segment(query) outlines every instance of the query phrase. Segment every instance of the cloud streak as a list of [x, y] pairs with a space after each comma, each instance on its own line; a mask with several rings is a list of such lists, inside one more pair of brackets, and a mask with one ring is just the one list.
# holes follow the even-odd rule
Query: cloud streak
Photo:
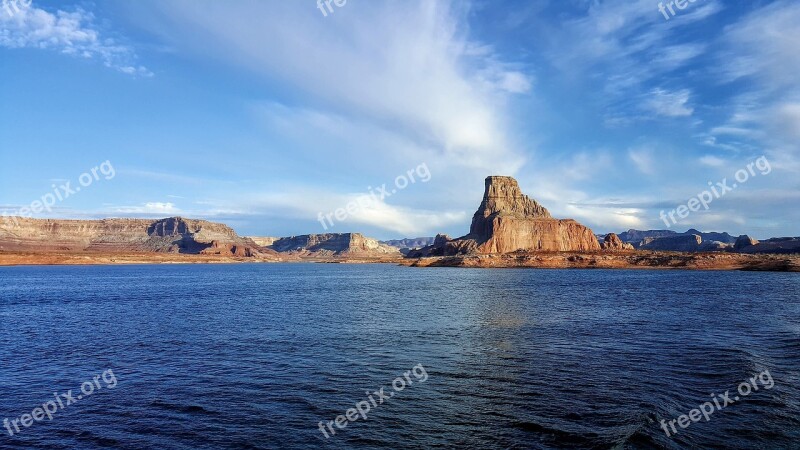
[[0, 10], [0, 46], [12, 49], [30, 48], [35, 49], [52, 50], [75, 57], [101, 60], [105, 66], [129, 75], [149, 77], [153, 75], [145, 66], [135, 64], [136, 54], [131, 48], [118, 43], [113, 39], [103, 36], [94, 23], [94, 15], [78, 7], [73, 13], [61, 10], [50, 12], [32, 5], [25, 7], [19, 6], [12, 15], [5, 10]]

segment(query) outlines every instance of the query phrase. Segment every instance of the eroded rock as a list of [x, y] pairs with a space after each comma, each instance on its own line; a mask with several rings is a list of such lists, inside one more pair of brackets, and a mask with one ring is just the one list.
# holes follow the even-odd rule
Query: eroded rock
[[634, 250], [633, 245], [628, 243], [623, 242], [619, 236], [614, 233], [610, 233], [604, 237], [604, 241], [601, 245], [601, 249], [609, 251], [617, 251]]

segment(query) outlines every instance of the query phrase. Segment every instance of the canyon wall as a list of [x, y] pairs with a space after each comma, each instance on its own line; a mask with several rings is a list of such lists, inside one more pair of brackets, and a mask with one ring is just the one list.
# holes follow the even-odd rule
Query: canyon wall
[[375, 257], [401, 257], [400, 249], [382, 243], [375, 239], [366, 237], [359, 233], [328, 233], [326, 234], [316, 234], [304, 235], [281, 238], [273, 242], [269, 248], [280, 253], [288, 253], [299, 256], [317, 257], [340, 256]]
[[60, 220], [7, 217], [0, 221], [0, 251], [70, 252], [145, 252], [198, 254], [247, 257], [270, 256], [274, 252], [264, 252], [251, 240], [240, 237], [229, 227], [223, 224], [177, 217], [156, 220], [146, 219]]

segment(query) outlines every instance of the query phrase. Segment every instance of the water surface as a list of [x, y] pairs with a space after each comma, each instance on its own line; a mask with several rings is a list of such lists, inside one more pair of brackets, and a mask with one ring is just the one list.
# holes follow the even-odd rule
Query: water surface
[[[15, 419], [60, 394], [111, 368], [118, 382], [114, 389], [104, 388], [13, 436], [0, 435], [0, 448], [131, 448], [185, 449], [228, 448], [688, 448], [800, 448], [800, 278], [796, 274], [728, 272], [410, 268], [387, 265], [250, 264], [242, 265], [172, 265], [0, 268], [0, 418]], [[769, 370], [775, 387], [763, 389], [668, 438], [658, 422], [676, 418], [764, 370]], [[412, 384], [327, 440], [318, 428], [319, 421], [331, 421], [383, 386], [389, 391], [393, 380], [421, 363], [428, 380]]]

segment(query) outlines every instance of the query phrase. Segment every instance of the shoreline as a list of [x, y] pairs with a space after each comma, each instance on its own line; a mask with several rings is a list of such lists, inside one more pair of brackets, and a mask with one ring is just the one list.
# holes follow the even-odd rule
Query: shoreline
[[714, 252], [696, 253], [645, 251], [629, 251], [601, 252], [518, 252], [502, 254], [449, 256], [409, 259], [405, 264], [414, 267], [505, 268], [576, 269], [607, 269], [700, 270], [800, 272], [800, 255], [721, 253]]
[[286, 255], [280, 259], [207, 255], [137, 252], [16, 252], [0, 251], [0, 267], [42, 266], [186, 264], [296, 263], [341, 264], [392, 264], [409, 267], [497, 268], [564, 269], [598, 269], [699, 270], [800, 272], [800, 255], [721, 253], [694, 253], [635, 251], [612, 252], [519, 252], [504, 254], [465, 255], [416, 258], [391, 258], [348, 256], [330, 257], [299, 257], [295, 255]]
[[191, 254], [182, 253], [128, 252], [28, 252], [0, 251], [0, 267], [41, 266], [76, 266], [99, 265], [176, 264], [232, 264], [255, 263], [305, 263], [372, 264], [377, 263], [398, 264], [403, 261], [399, 258], [343, 257], [322, 258], [318, 257], [300, 257], [293, 255], [286, 255], [280, 258], [239, 257], [231, 256]]

